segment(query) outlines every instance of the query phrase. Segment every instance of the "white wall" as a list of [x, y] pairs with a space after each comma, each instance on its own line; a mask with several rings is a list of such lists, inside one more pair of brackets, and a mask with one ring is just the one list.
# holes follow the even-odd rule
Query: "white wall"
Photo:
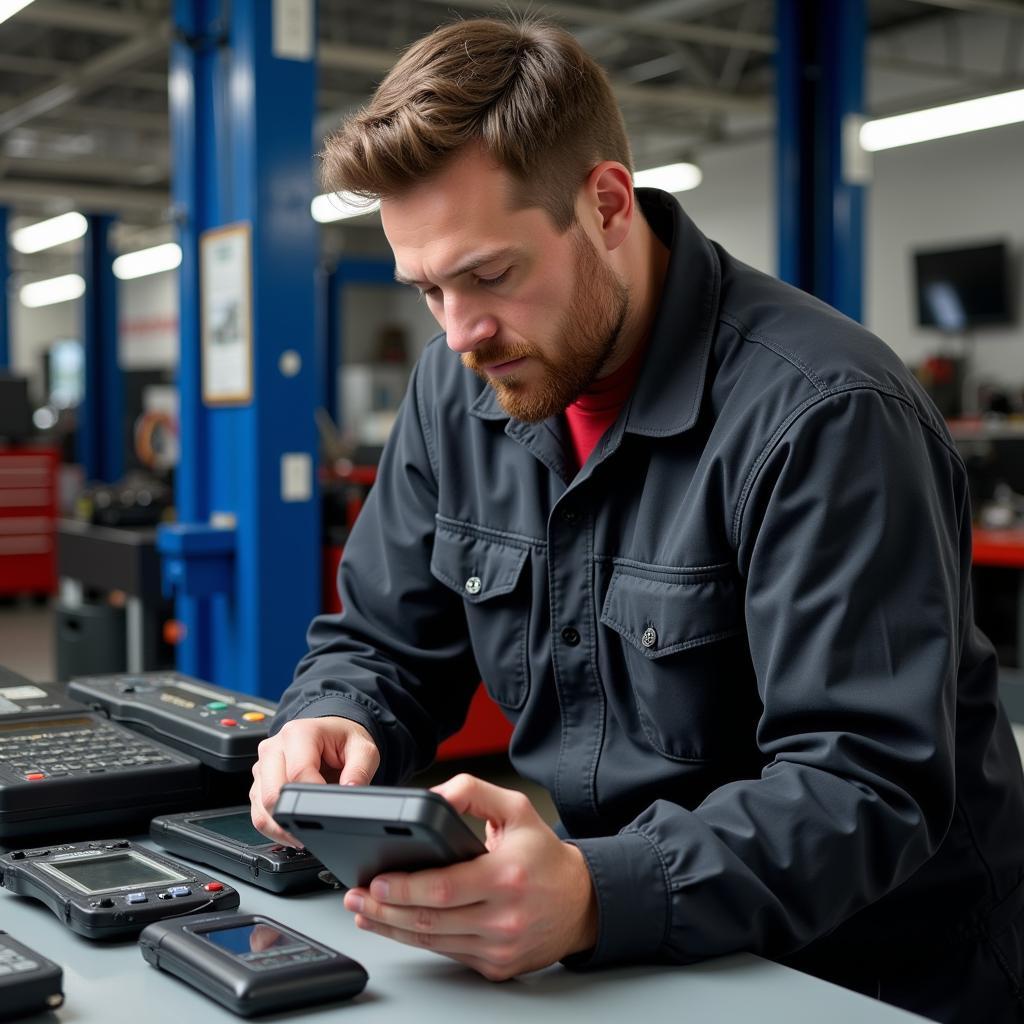
[[678, 198], [684, 209], [706, 235], [722, 245], [735, 257], [767, 273], [775, 274], [777, 265], [774, 147], [765, 140], [713, 150], [702, 155], [699, 162], [703, 172], [703, 181], [697, 189], [680, 194]]
[[[118, 282], [119, 361], [123, 369], [144, 369], [176, 366], [178, 357], [178, 276], [176, 272], [165, 272], [136, 280]], [[10, 295], [11, 363], [13, 371], [31, 376], [37, 398], [42, 398], [42, 362], [45, 351], [54, 341], [81, 337], [82, 299], [31, 309], [22, 306], [15, 291]]]
[[1008, 239], [1015, 261], [1015, 288], [1018, 322], [1010, 327], [976, 330], [971, 346], [977, 376], [1019, 386], [1024, 384], [1024, 257], [1024, 125], [1015, 125], [883, 152], [875, 154], [875, 181], [870, 193], [867, 250], [865, 319], [869, 327], [893, 346], [906, 361], [915, 362], [947, 345], [940, 333], [916, 327], [911, 252], [915, 248], [965, 245], [998, 238]]
[[[1015, 125], [877, 153], [874, 158], [874, 179], [868, 191], [865, 230], [864, 317], [866, 325], [912, 365], [928, 354], [950, 351], [950, 342], [941, 333], [916, 327], [911, 254], [915, 248], [965, 245], [996, 238], [1006, 238], [1015, 257], [1017, 323], [1010, 327], [978, 330], [971, 344], [977, 378], [1017, 387], [1024, 386], [1024, 125]], [[701, 158], [705, 182], [696, 190], [680, 195], [680, 202], [701, 229], [738, 258], [773, 273], [777, 265], [774, 144], [766, 141], [747, 146], [725, 148]]]

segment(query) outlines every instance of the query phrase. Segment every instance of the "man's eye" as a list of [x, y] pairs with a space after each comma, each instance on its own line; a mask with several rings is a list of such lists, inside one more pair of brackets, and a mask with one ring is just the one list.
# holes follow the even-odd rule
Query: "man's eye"
[[477, 280], [481, 285], [490, 286], [494, 286], [500, 284], [507, 278], [511, 268], [509, 268], [496, 277], [487, 278], [483, 277], [478, 277]]
[[430, 300], [438, 300], [441, 296], [441, 288], [433, 287], [428, 289], [422, 290], [418, 293], [421, 299]]

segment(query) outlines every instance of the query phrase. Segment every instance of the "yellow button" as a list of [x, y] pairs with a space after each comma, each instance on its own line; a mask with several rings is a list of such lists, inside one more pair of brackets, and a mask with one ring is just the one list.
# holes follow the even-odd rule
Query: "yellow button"
[[256, 712], [246, 712], [242, 717], [245, 721], [254, 722], [258, 722], [264, 720], [266, 716], [262, 713]]

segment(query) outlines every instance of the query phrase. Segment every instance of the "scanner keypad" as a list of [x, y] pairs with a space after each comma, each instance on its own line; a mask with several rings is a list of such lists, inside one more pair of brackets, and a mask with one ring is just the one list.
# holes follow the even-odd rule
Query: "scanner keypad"
[[40, 781], [49, 777], [80, 776], [175, 763], [173, 759], [159, 748], [127, 732], [101, 724], [94, 728], [62, 728], [40, 723], [38, 731], [14, 736], [0, 737], [0, 766], [31, 781]]

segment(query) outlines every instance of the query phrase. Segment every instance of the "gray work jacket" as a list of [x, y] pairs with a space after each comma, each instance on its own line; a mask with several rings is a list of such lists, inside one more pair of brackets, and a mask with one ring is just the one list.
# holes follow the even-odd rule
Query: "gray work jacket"
[[344, 612], [316, 619], [278, 721], [336, 714], [362, 723], [375, 738], [383, 760], [374, 782], [396, 785], [432, 760], [438, 742], [459, 728], [479, 678], [515, 725], [509, 754], [519, 772], [549, 789], [567, 832], [588, 861], [599, 904], [599, 939], [586, 964], [633, 960], [688, 961], [742, 949], [781, 959], [803, 948], [826, 965], [854, 945], [867, 955], [975, 925], [1017, 906], [1024, 847], [1024, 783], [1010, 728], [998, 702], [993, 650], [973, 624], [970, 584], [971, 521], [965, 469], [940, 416], [898, 358], [879, 340], [826, 305], [738, 262], [701, 234], [669, 195], [641, 189], [644, 215], [672, 250], [667, 281], [634, 396], [578, 472], [561, 416], [535, 425], [510, 419], [487, 387], [437, 338], [417, 364], [375, 484], [345, 550], [338, 581]]

